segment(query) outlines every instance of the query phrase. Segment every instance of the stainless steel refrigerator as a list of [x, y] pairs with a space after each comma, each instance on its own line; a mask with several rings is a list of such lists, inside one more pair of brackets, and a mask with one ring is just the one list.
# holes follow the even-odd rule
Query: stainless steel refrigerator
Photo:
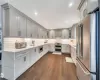
[[90, 14], [80, 22], [79, 26], [77, 26], [76, 31], [77, 29], [76, 33], [77, 31], [76, 35], [77, 35], [76, 39], [77, 43], [77, 65], [76, 63], [77, 69], [77, 76], [79, 80], [96, 80], [97, 76], [97, 64], [98, 66], [97, 61], [98, 50], [97, 52], [98, 45], [97, 41], [98, 39], [98, 33], [97, 35], [99, 24], [98, 26], [99, 22], [99, 13], [100, 12], [96, 11]]

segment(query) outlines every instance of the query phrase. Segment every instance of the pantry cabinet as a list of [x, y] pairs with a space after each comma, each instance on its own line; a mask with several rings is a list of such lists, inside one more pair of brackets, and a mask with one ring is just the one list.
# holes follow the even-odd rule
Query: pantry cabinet
[[71, 39], [76, 39], [76, 25], [74, 25], [71, 29]]

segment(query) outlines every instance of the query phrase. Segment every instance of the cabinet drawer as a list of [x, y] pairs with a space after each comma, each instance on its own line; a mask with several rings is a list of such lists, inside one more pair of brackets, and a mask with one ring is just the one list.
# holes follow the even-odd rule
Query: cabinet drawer
[[30, 53], [31, 50], [29, 50], [25, 51], [27, 50], [21, 52], [15, 53], [15, 58], [22, 56], [23, 56]]

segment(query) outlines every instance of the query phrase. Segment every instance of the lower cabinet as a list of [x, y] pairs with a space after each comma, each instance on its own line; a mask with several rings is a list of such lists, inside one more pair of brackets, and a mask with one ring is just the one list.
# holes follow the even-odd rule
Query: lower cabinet
[[39, 52], [38, 48], [40, 47], [35, 48], [21, 52], [20, 52], [16, 54], [15, 55], [15, 73], [14, 71], [15, 75], [15, 79], [21, 75], [23, 73], [35, 63], [44, 55], [48, 52], [48, 45], [44, 45], [43, 47], [43, 49], [44, 47], [43, 52], [39, 53]]
[[15, 66], [15, 78], [16, 78], [22, 74], [22, 73], [26, 71], [26, 69], [28, 69], [30, 65], [29, 58], [30, 60], [30, 55], [29, 57], [30, 53], [30, 50], [25, 51], [21, 52], [15, 54], [15, 64], [14, 62]]
[[55, 44], [49, 44], [49, 50], [50, 52], [54, 52], [55, 50]]
[[49, 51], [49, 50], [48, 46], [49, 48], [49, 45], [47, 44], [43, 46], [44, 55], [45, 54]]
[[76, 48], [72, 47], [71, 48], [71, 55], [72, 59], [76, 65]]
[[62, 51], [61, 49], [62, 53], [67, 53], [68, 55], [71, 51], [70, 52], [71, 48], [69, 44], [62, 44]]

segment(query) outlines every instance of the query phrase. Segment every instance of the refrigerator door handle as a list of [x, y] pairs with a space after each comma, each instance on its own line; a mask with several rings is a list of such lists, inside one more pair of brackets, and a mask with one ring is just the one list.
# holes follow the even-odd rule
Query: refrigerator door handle
[[78, 61], [77, 62], [78, 64], [84, 73], [84, 74], [89, 75], [90, 75], [90, 72], [89, 71], [85, 71]]

